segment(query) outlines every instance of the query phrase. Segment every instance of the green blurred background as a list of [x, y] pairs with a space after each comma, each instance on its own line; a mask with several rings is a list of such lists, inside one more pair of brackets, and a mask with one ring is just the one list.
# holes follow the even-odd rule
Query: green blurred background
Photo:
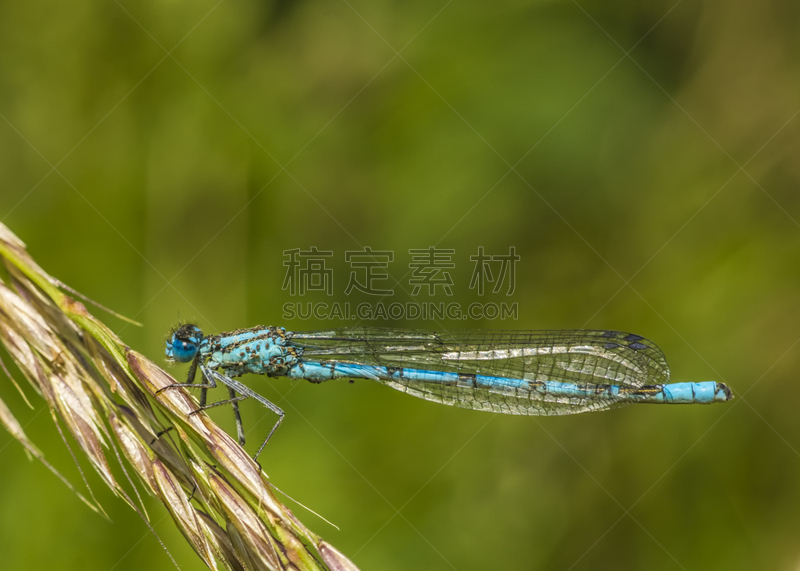
[[[339, 525], [339, 532], [296, 506], [298, 515], [364, 569], [795, 569], [800, 566], [799, 343], [800, 215], [800, 51], [797, 2], [514, 2], [344, 2], [217, 0], [0, 3], [0, 219], [22, 238], [43, 268], [81, 292], [145, 324], [140, 329], [103, 316], [129, 345], [161, 362], [166, 332], [180, 319], [192, 319], [211, 332], [267, 323], [298, 330], [356, 324], [282, 318], [283, 303], [301, 300], [282, 290], [284, 250], [314, 246], [333, 251], [334, 296], [308, 295], [301, 301], [375, 301], [345, 290], [348, 272], [343, 253], [366, 246], [397, 253], [390, 274], [401, 283], [392, 301], [408, 302], [409, 248], [453, 248], [453, 297], [419, 295], [419, 301], [517, 302], [518, 320], [375, 321], [372, 325], [436, 328], [606, 328], [636, 332], [655, 340], [666, 352], [676, 381], [720, 380], [729, 383], [737, 399], [712, 407], [637, 407], [565, 418], [503, 417], [440, 406], [364, 382], [315, 384], [251, 377], [245, 380], [288, 411], [286, 420], [261, 459], [275, 485]], [[114, 523], [95, 515], [38, 463], [27, 462], [21, 446], [3, 433], [0, 437], [0, 556], [7, 569], [97, 570], [170, 569], [170, 561], [138, 516], [115, 498], [84, 462], [86, 476]], [[53, 463], [80, 487], [80, 477], [39, 399], [31, 412], [7, 382], [0, 392]], [[468, 289], [473, 256], [481, 245], [490, 253], [518, 252], [516, 290], [511, 297]], [[155, 528], [184, 570], [202, 568], [161, 508], [148, 500]], [[273, 419], [248, 402], [243, 407], [252, 449]], [[233, 429], [228, 410], [214, 416]]]

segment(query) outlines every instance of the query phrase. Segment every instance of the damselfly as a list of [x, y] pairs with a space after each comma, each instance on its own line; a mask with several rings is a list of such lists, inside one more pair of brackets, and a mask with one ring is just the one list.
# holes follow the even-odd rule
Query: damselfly
[[[188, 381], [171, 387], [202, 387], [201, 410], [231, 402], [234, 408], [240, 444], [245, 442], [237, 401], [251, 397], [278, 415], [278, 419], [256, 454], [256, 459], [283, 419], [284, 411], [234, 378], [247, 374], [288, 377], [317, 383], [333, 379], [370, 379], [419, 398], [457, 407], [516, 415], [561, 415], [608, 409], [631, 403], [681, 404], [707, 404], [730, 400], [733, 394], [725, 384], [711, 381], [668, 384], [671, 376], [664, 354], [655, 344], [638, 335], [615, 331], [591, 330], [515, 331], [463, 331], [433, 332], [368, 328], [350, 328], [313, 332], [289, 332], [280, 327], [260, 326], [206, 337], [197, 326], [186, 324], [173, 331], [165, 346], [168, 361], [191, 362]], [[206, 405], [206, 389], [217, 387], [217, 380], [228, 388], [230, 399]], [[193, 384], [197, 368], [201, 370], [205, 382]]]

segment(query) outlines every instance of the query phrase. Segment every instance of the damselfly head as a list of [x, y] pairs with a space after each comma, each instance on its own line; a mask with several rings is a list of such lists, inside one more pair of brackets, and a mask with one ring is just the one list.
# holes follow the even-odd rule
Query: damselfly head
[[168, 361], [175, 361], [183, 363], [188, 362], [193, 360], [198, 352], [199, 346], [203, 339], [203, 333], [197, 326], [190, 324], [184, 324], [177, 328], [166, 342], [166, 357]]

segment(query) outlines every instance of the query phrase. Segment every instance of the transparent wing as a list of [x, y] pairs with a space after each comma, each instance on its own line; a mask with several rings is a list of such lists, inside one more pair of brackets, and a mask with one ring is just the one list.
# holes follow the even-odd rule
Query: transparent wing
[[[574, 383], [579, 386], [606, 385], [622, 385], [637, 388], [646, 385], [668, 383], [670, 375], [666, 358], [655, 344], [640, 336], [619, 331], [575, 330], [532, 331], [468, 331], [436, 332], [366, 328], [354, 328], [326, 331], [292, 333], [292, 342], [302, 353], [302, 358], [311, 361], [334, 361], [356, 364], [482, 375], [547, 383], [552, 381]], [[460, 407], [514, 414], [554, 415], [605, 409], [621, 404], [616, 400], [588, 394], [581, 397], [557, 398], [519, 384], [462, 382], [448, 383], [403, 379], [375, 379], [391, 387], [424, 399]]]

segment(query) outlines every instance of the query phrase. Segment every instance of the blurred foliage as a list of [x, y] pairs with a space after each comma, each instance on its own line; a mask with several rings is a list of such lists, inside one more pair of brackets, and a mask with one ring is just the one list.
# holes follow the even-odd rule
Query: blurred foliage
[[[325, 321], [281, 319], [283, 303], [299, 300], [282, 290], [284, 250], [314, 246], [336, 252], [334, 297], [307, 295], [302, 301], [365, 301], [366, 297], [343, 295], [348, 272], [343, 253], [366, 246], [395, 252], [396, 301], [407, 302], [409, 248], [455, 248], [454, 296], [430, 298], [467, 304], [479, 299], [468, 284], [477, 247], [503, 254], [513, 245], [521, 257], [512, 301], [519, 303], [519, 320], [376, 323], [417, 327], [604, 328], [634, 331], [655, 340], [667, 353], [676, 380], [719, 380], [729, 383], [738, 399], [715, 407], [639, 407], [567, 418], [505, 418], [436, 406], [367, 383], [315, 385], [254, 377], [245, 380], [287, 410], [287, 419], [260, 460], [277, 486], [335, 522], [342, 531], [321, 532], [363, 569], [453, 568], [792, 569], [800, 565], [797, 543], [800, 429], [797, 425], [800, 250], [800, 127], [799, 4], [790, 2], [624, 2], [451, 3], [185, 1], [0, 4], [0, 219], [19, 235], [45, 270], [81, 292], [145, 324], [141, 330], [120, 322], [115, 332], [138, 351], [160, 359], [166, 331], [179, 319], [196, 319], [207, 332], [268, 323], [299, 330], [341, 325]], [[9, 569], [137, 569], [170, 564], [141, 521], [111, 498], [101, 499], [114, 525], [85, 508], [6, 435], [2, 441], [0, 548]], [[25, 417], [24, 402], [6, 382], [0, 393], [53, 464], [69, 475], [72, 464], [40, 402]], [[155, 525], [184, 569], [202, 568], [174, 531]], [[256, 405], [242, 407], [253, 436], [266, 431], [271, 422]], [[486, 294], [483, 300], [506, 301], [503, 294]], [[232, 429], [230, 413], [215, 415]]]

